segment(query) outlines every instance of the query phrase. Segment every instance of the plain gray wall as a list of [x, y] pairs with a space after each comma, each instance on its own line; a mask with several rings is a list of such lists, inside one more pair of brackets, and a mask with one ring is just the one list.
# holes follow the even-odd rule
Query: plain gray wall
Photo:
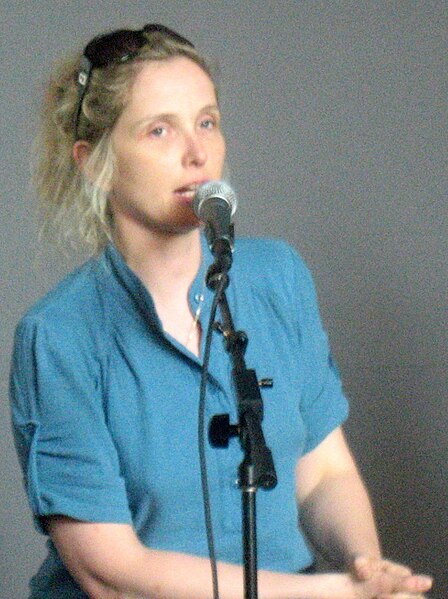
[[147, 22], [162, 22], [182, 32], [221, 64], [221, 93], [233, 183], [242, 202], [237, 217], [237, 234], [267, 235], [286, 238], [298, 248], [314, 272], [324, 318], [353, 408], [347, 432], [373, 497], [386, 554], [436, 576], [437, 584], [433, 597], [447, 599], [448, 512], [447, 307], [446, 101], [447, 83], [447, 3], [443, 1], [212, 1], [41, 1], [2, 1], [0, 16], [2, 53], [1, 124], [2, 269], [1, 404], [0, 599], [25, 598], [26, 583], [44, 555], [43, 539], [33, 531], [11, 437], [7, 399], [7, 383], [13, 329], [22, 312], [80, 260], [76, 255], [65, 261], [37, 241], [36, 197], [29, 187], [30, 146], [35, 130], [40, 94], [51, 65], [66, 48], [77, 48], [98, 32], [126, 25], [139, 26]]

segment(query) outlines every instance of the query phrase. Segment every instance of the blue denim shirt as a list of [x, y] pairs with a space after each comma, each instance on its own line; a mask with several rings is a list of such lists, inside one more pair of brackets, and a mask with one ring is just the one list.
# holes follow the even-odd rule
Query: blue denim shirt
[[[14, 433], [30, 504], [39, 530], [42, 516], [60, 513], [83, 521], [131, 523], [143, 543], [150, 547], [207, 556], [207, 547], [202, 500], [198, 448], [198, 403], [202, 361], [163, 330], [150, 295], [113, 245], [69, 276], [25, 315], [17, 329], [11, 377], [11, 396]], [[240, 239], [236, 244], [227, 295], [236, 328], [244, 330], [250, 339], [245, 358], [248, 368], [255, 368], [258, 378], [273, 378], [274, 387], [262, 390], [264, 409], [263, 430], [276, 467], [278, 482], [276, 489], [257, 492], [258, 567], [293, 572], [308, 566], [314, 559], [298, 526], [294, 471], [298, 458], [315, 447], [346, 419], [348, 408], [320, 320], [313, 283], [306, 267], [292, 248], [280, 241]], [[235, 481], [242, 454], [238, 439], [232, 439], [228, 449], [206, 448], [217, 559], [241, 563], [241, 493]], [[221, 334], [217, 330], [213, 337], [205, 417], [227, 412], [235, 422], [238, 408], [231, 378], [231, 361], [224, 348]], [[86, 597], [65, 569], [50, 540], [49, 555], [31, 584], [33, 598]], [[188, 294], [193, 314], [201, 294], [205, 295], [199, 319], [204, 332], [207, 327], [213, 295], [203, 284], [205, 272], [212, 259], [203, 237], [203, 262]]]

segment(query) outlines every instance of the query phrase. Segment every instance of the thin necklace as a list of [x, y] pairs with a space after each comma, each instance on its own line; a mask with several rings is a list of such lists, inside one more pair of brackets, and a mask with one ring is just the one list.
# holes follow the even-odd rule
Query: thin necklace
[[188, 347], [197, 328], [205, 297], [205, 277], [202, 284], [202, 285], [200, 294], [196, 296], [198, 303], [192, 322], [190, 326], [188, 335], [186, 341], [185, 346]]

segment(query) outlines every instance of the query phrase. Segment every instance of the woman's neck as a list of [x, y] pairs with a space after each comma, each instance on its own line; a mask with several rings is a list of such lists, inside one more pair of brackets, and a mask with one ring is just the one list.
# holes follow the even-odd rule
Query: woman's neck
[[164, 330], [198, 356], [200, 351], [201, 333], [200, 322], [192, 312], [188, 299], [188, 291], [199, 269], [201, 260], [201, 245], [199, 228], [181, 235], [151, 234], [140, 238], [133, 236], [115, 236], [114, 241], [129, 266], [138, 276], [151, 294], [155, 307]]
[[114, 236], [114, 241], [129, 266], [143, 282], [153, 296], [158, 295], [162, 296], [177, 291], [183, 295], [190, 286], [199, 269], [201, 258], [201, 245], [199, 228], [189, 232], [177, 235], [169, 234], [162, 232], [152, 232], [141, 237], [117, 235]]

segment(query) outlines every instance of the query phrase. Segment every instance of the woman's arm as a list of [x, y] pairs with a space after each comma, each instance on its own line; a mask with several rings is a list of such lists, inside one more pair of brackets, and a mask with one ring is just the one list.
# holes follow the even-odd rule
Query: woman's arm
[[[70, 572], [87, 594], [94, 599], [116, 599], [127, 596], [134, 596], [155, 599], [209, 599], [213, 596], [210, 565], [207, 559], [179, 553], [148, 549], [141, 544], [131, 526], [122, 524], [80, 522], [63, 516], [53, 516], [47, 519], [48, 529], [57, 549]], [[385, 574], [377, 574], [366, 582], [356, 582], [347, 574], [294, 575], [259, 570], [259, 599], [373, 599], [382, 590], [391, 592], [397, 588], [409, 588], [417, 583], [413, 578], [401, 579]], [[219, 563], [218, 570], [221, 599], [243, 599], [243, 575], [241, 566]]]
[[[157, 599], [210, 599], [213, 595], [210, 565], [207, 559], [179, 553], [147, 549], [142, 545], [130, 525], [104, 523], [98, 524], [77, 521], [66, 517], [57, 516], [48, 519], [48, 530], [62, 558], [72, 575], [89, 595], [96, 599], [114, 598], [126, 593]], [[345, 593], [349, 585], [349, 577], [341, 575], [318, 575], [314, 585], [308, 576], [299, 576], [261, 571], [259, 577], [262, 598], [271, 599], [298, 598], [317, 599], [332, 598], [349, 599], [350, 595]], [[243, 576], [241, 567], [219, 562], [218, 569], [221, 599], [243, 599]], [[337, 596], [333, 590], [338, 583], [341, 593]]]
[[382, 556], [370, 501], [368, 495], [346, 442], [341, 427], [334, 431], [312, 451], [300, 459], [297, 466], [297, 496], [301, 509], [301, 517], [303, 525], [311, 541], [330, 563], [339, 567], [348, 567], [356, 555], [362, 554], [377, 558]]
[[432, 585], [430, 577], [413, 577], [410, 569], [403, 565], [391, 562], [382, 558], [379, 541], [370, 500], [346, 441], [341, 427], [334, 431], [317, 447], [299, 460], [296, 471], [297, 485], [297, 496], [301, 509], [301, 520], [310, 540], [326, 559], [335, 566], [352, 572], [358, 582], [370, 580], [379, 573], [386, 573], [392, 577], [421, 579], [421, 586], [417, 585], [419, 592], [426, 592]]

